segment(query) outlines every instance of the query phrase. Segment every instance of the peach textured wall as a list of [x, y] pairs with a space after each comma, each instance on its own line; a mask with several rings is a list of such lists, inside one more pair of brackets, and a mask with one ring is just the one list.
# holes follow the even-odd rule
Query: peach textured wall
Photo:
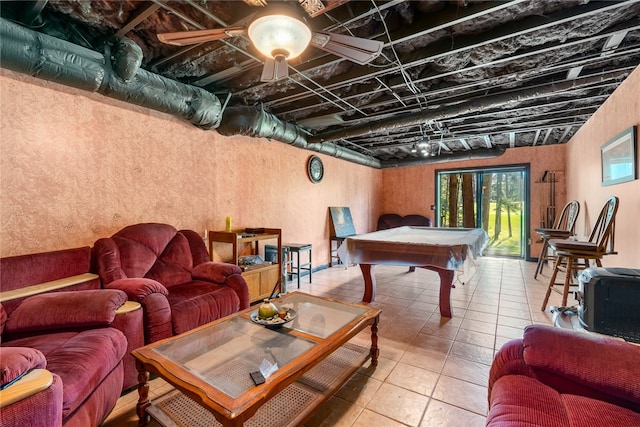
[[321, 183], [313, 184], [306, 176], [306, 160], [314, 153], [277, 142], [243, 137], [222, 137], [214, 131], [204, 131], [169, 115], [5, 70], [0, 70], [0, 256], [9, 256], [92, 244], [98, 238], [108, 236], [128, 225], [140, 222], [162, 222], [203, 232], [205, 228], [223, 230], [226, 216], [232, 216], [234, 227], [264, 227], [282, 228], [284, 242], [313, 243], [315, 267], [328, 263], [329, 206], [350, 206], [357, 233], [374, 227], [380, 211], [379, 195], [382, 190], [382, 171], [322, 155], [326, 175]]
[[561, 208], [566, 202], [565, 151], [566, 145], [553, 145], [549, 146], [525, 147], [508, 149], [502, 156], [490, 159], [457, 161], [453, 162], [383, 170], [383, 185], [384, 189], [382, 205], [383, 212], [396, 213], [403, 215], [415, 213], [431, 217], [435, 222], [434, 213], [429, 207], [435, 203], [435, 170], [480, 167], [486, 167], [530, 163], [531, 186], [530, 193], [531, 204], [530, 233], [533, 243], [530, 248], [530, 256], [537, 257], [541, 248], [541, 244], [537, 242], [539, 237], [533, 230], [540, 226], [540, 204], [548, 201], [548, 189], [546, 185], [534, 182], [540, 180], [545, 170], [557, 171], [556, 204]]
[[[136, 222], [158, 221], [196, 230], [223, 229], [226, 215], [232, 216], [235, 227], [262, 226], [283, 228], [283, 240], [314, 244], [314, 265], [319, 266], [328, 262], [329, 206], [350, 206], [357, 233], [374, 230], [378, 215], [384, 212], [433, 214], [428, 207], [434, 203], [434, 174], [436, 169], [531, 163], [532, 184], [531, 236], [536, 240], [533, 230], [539, 223], [540, 186], [533, 183], [546, 170], [561, 170], [557, 199], [559, 207], [569, 198], [577, 198], [584, 205], [578, 232], [586, 230], [606, 198], [613, 193], [622, 198], [617, 224], [616, 247], [620, 255], [605, 258], [605, 265], [638, 266], [638, 228], [634, 219], [640, 207], [640, 180], [609, 187], [600, 187], [599, 145], [630, 126], [640, 124], [640, 72], [636, 70], [567, 145], [509, 149], [503, 156], [493, 159], [378, 170], [321, 155], [326, 167], [325, 180], [315, 185], [306, 178], [306, 160], [314, 153], [294, 148], [281, 143], [242, 137], [222, 137], [214, 131], [203, 131], [169, 115], [0, 69], [0, 257], [91, 244], [97, 239]], [[536, 257], [540, 246], [534, 242], [530, 254]]]
[[[638, 216], [640, 212], [640, 179], [611, 186], [601, 186], [600, 146], [632, 126], [637, 126], [640, 130], [640, 66], [633, 72], [604, 103], [601, 107], [581, 128], [567, 145], [568, 196], [580, 201], [582, 208], [577, 227], [578, 234], [587, 235], [591, 229], [606, 199], [612, 196], [619, 197], [620, 203], [616, 219], [615, 249], [619, 254], [603, 257], [603, 266], [619, 266], [640, 268], [640, 230]], [[635, 160], [640, 166], [640, 153]], [[640, 137], [636, 132], [636, 139]]]

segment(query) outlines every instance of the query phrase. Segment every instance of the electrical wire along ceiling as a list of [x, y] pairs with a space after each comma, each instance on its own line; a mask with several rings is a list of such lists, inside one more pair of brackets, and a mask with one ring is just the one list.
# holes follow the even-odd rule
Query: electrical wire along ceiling
[[[158, 78], [175, 83], [181, 92], [188, 91], [190, 109], [211, 95], [216, 113], [184, 112], [183, 117], [204, 128], [218, 129], [218, 133], [266, 137], [377, 168], [497, 156], [509, 148], [566, 143], [640, 62], [640, 0], [614, 1], [559, 0], [459, 1], [250, 0], [240, 1], [53, 1], [1, 2], [3, 39], [24, 30], [24, 36], [15, 36], [19, 47], [33, 37], [52, 37], [84, 52], [95, 52], [108, 59], [126, 41], [132, 50], [141, 52], [136, 67], [129, 67], [129, 79]], [[2, 40], [0, 66], [36, 75], [35, 64], [26, 65], [19, 48], [12, 49]], [[122, 87], [120, 98], [130, 100], [138, 86]], [[203, 126], [206, 115], [214, 117]], [[151, 101], [151, 108], [161, 109]]]

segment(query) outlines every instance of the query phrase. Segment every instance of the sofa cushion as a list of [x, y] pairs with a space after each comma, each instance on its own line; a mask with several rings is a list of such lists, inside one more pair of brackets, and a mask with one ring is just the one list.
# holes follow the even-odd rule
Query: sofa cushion
[[[524, 360], [528, 366], [538, 370], [538, 378], [563, 393], [577, 394], [574, 384], [579, 384], [583, 387], [587, 386], [594, 390], [590, 397], [603, 397], [607, 395], [630, 402], [635, 402], [634, 409], [640, 408], [640, 381], [629, 381], [627, 375], [640, 367], [640, 349], [621, 340], [615, 340], [608, 336], [593, 334], [581, 334], [580, 341], [572, 340], [575, 331], [549, 327], [529, 327], [525, 329], [523, 340]], [[562, 383], [552, 383], [549, 379], [553, 377], [564, 379]], [[589, 348], [592, 356], [584, 357], [585, 348]], [[544, 375], [543, 371], [553, 375]]]
[[179, 334], [222, 317], [229, 315], [238, 311], [240, 307], [240, 301], [237, 294], [232, 288], [199, 281], [192, 281], [179, 286], [170, 287], [168, 298], [171, 308], [174, 334]]
[[119, 330], [112, 328], [99, 328], [80, 332], [64, 332], [17, 339], [12, 341], [12, 345], [35, 348], [43, 354], [47, 361], [47, 369], [61, 377], [64, 386], [63, 391], [63, 416], [65, 417], [79, 407], [96, 388], [120, 363], [126, 351], [127, 341], [125, 337]]
[[119, 249], [120, 257], [120, 266], [126, 277], [145, 277], [156, 280], [167, 287], [191, 280], [191, 271], [193, 267], [193, 260], [188, 240], [173, 227], [167, 224], [137, 224], [125, 228], [113, 235], [112, 239]]
[[640, 413], [609, 403], [587, 397], [568, 394], [563, 394], [562, 398], [566, 408], [569, 420], [569, 425], [589, 427], [596, 426], [640, 426]]
[[[118, 290], [86, 290], [39, 294], [32, 296], [24, 300], [10, 316], [5, 326], [7, 333], [21, 333], [33, 331], [43, 331], [62, 328], [66, 329], [95, 326], [107, 326], [112, 322], [115, 316], [115, 312], [127, 299], [126, 293]], [[83, 310], [78, 310], [78, 307], [83, 307]]]
[[0, 347], [0, 388], [3, 388], [33, 369], [42, 368], [46, 368], [47, 364], [45, 357], [41, 352], [35, 349], [26, 347], [6, 347]]
[[2, 258], [2, 273], [0, 277], [0, 288], [5, 292], [27, 286], [56, 280], [89, 272], [91, 251], [90, 246], [75, 248]]

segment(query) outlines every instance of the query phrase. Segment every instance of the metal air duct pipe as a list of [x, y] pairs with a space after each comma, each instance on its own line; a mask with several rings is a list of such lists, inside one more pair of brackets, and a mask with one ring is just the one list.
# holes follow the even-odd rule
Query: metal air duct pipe
[[376, 168], [381, 168], [380, 161], [372, 157], [345, 148], [332, 143], [308, 144], [307, 139], [301, 128], [293, 124], [282, 121], [272, 114], [266, 112], [262, 109], [257, 107], [229, 107], [225, 109], [221, 123], [217, 130], [221, 134], [227, 136], [239, 135], [253, 137], [262, 137], [276, 140], [297, 147], [325, 154], [351, 162]]
[[180, 83], [146, 71], [140, 68], [142, 53], [140, 47], [128, 39], [120, 40], [112, 53], [108, 47], [105, 55], [44, 34], [33, 31], [4, 19], [0, 19], [0, 37], [2, 44], [0, 51], [0, 66], [11, 70], [87, 91], [95, 92], [120, 100], [178, 116], [203, 129], [212, 129], [218, 126], [221, 116], [221, 103], [216, 96], [200, 88]]

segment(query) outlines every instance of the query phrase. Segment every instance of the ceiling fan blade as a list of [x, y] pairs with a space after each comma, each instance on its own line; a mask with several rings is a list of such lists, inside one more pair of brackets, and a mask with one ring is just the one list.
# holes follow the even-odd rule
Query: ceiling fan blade
[[361, 65], [363, 65], [373, 60], [380, 54], [383, 46], [382, 42], [378, 41], [332, 33], [320, 32], [314, 32], [312, 37], [311, 44], [316, 47], [323, 50], [345, 58]]
[[244, 34], [244, 27], [237, 26], [239, 27], [229, 27], [216, 29], [163, 33], [157, 34], [158, 39], [163, 43], [179, 46], [182, 46], [228, 38], [238, 36]]
[[261, 77], [261, 82], [274, 82], [286, 78], [288, 75], [288, 67], [286, 59], [284, 56], [278, 56], [276, 59], [268, 58], [266, 59]]

